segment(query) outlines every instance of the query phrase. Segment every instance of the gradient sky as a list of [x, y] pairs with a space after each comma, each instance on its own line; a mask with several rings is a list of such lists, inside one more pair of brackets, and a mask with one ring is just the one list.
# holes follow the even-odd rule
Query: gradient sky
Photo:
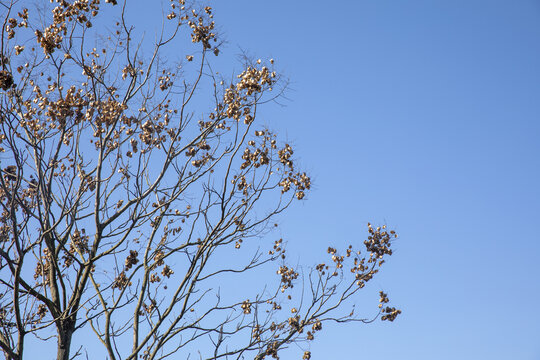
[[[364, 309], [367, 317], [376, 309], [379, 289], [387, 291], [393, 304], [404, 311], [394, 323], [328, 326], [310, 348], [314, 360], [350, 359], [405, 360], [507, 359], [540, 360], [540, 237], [535, 226], [540, 225], [540, 0], [454, 0], [336, 0], [331, 2], [314, 0], [231, 0], [209, 2], [215, 9], [215, 19], [228, 44], [222, 50], [226, 70], [238, 72], [241, 67], [235, 56], [245, 49], [256, 58], [275, 58], [277, 66], [292, 82], [282, 105], [268, 105], [261, 111], [262, 122], [292, 144], [299, 163], [311, 174], [314, 187], [305, 202], [297, 203], [280, 221], [279, 233], [288, 241], [290, 260], [309, 265], [327, 258], [327, 246], [342, 248], [352, 242], [360, 245], [366, 236], [365, 223], [387, 224], [401, 235], [393, 245], [394, 254], [363, 294], [373, 307]], [[134, 1], [133, 18], [143, 26], [148, 13], [148, 1]], [[294, 359], [302, 357], [299, 348]]]
[[244, 48], [256, 57], [276, 58], [276, 64], [292, 81], [284, 107], [270, 105], [262, 112], [266, 123], [294, 144], [299, 161], [311, 172], [315, 186], [307, 201], [292, 208], [280, 226], [292, 252], [304, 263], [323, 254], [329, 244], [340, 246], [365, 238], [365, 222], [385, 223], [399, 232], [400, 240], [394, 244], [396, 252], [366, 295], [376, 301], [378, 288], [387, 290], [393, 303], [403, 308], [403, 315], [393, 323], [326, 327], [325, 335], [312, 345], [313, 359], [517, 359], [540, 359], [540, 313], [537, 308], [540, 296], [540, 238], [536, 228], [540, 221], [540, 2], [531, 0], [507, 1], [486, 0], [440, 1], [434, 0], [274, 1], [234, 0], [213, 3], [217, 21], [229, 42], [224, 53], [238, 53]]

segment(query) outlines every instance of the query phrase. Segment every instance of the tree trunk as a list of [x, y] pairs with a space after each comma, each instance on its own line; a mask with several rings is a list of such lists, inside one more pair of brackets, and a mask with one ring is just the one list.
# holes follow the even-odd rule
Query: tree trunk
[[75, 322], [70, 319], [65, 319], [67, 320], [62, 320], [60, 325], [58, 329], [58, 339], [57, 356], [57, 360], [70, 360], [70, 350], [72, 337], [74, 330]]

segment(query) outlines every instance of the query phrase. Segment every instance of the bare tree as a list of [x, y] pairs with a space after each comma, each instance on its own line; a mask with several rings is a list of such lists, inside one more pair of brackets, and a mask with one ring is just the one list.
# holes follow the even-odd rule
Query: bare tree
[[[296, 342], [304, 349], [303, 359], [310, 359], [309, 344], [327, 322], [393, 320], [401, 312], [389, 306], [386, 294], [380, 293], [379, 311], [367, 320], [349, 311], [352, 297], [376, 274], [390, 251], [395, 232], [369, 225], [365, 250], [328, 248], [329, 260], [303, 272], [287, 264], [283, 242], [272, 237], [274, 219], [310, 188], [310, 177], [296, 168], [291, 145], [281, 143], [275, 134], [257, 124], [257, 108], [279, 96], [285, 85], [273, 69], [273, 60], [246, 62], [244, 71], [231, 80], [220, 77], [211, 67], [221, 43], [215, 33], [212, 8], [196, 3], [174, 0], [152, 48], [136, 37], [135, 28], [127, 23], [127, 2], [116, 7], [116, 0], [58, 0], [52, 4], [34, 6], [24, 1], [0, 2], [3, 15], [1, 47], [0, 98], [0, 344], [6, 359], [22, 360], [26, 343], [55, 344], [57, 360], [97, 356], [94, 338], [110, 359], [150, 359], [198, 357], [208, 359], [278, 358], [279, 351]], [[178, 63], [166, 59], [173, 53], [185, 52]], [[187, 33], [193, 44], [182, 40]]]

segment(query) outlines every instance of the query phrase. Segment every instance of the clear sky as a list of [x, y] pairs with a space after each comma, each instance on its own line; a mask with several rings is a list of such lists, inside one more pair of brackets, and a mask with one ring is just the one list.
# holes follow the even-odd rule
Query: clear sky
[[216, 18], [229, 43], [225, 51], [229, 53], [245, 49], [257, 57], [273, 57], [292, 82], [285, 107], [267, 107], [263, 113], [266, 123], [294, 143], [297, 156], [313, 177], [315, 187], [307, 201], [293, 208], [282, 222], [281, 230], [302, 262], [323, 253], [329, 244], [341, 245], [364, 238], [365, 222], [386, 223], [400, 233], [393, 257], [370, 291], [375, 298], [377, 287], [388, 290], [391, 300], [404, 310], [397, 322], [333, 327], [311, 347], [314, 359], [529, 359], [540, 359], [540, 312], [536, 309], [540, 299], [540, 237], [535, 226], [540, 225], [540, 2], [531, 0], [507, 1], [488, 0], [444, 1], [431, 0], [273, 1], [236, 0], [215, 2]]
[[[340, 249], [352, 242], [360, 245], [366, 236], [365, 223], [386, 224], [401, 236], [393, 245], [394, 255], [363, 294], [373, 305], [364, 312], [368, 317], [376, 308], [379, 290], [387, 291], [393, 304], [404, 311], [394, 323], [328, 326], [311, 346], [312, 360], [355, 359], [400, 360], [512, 359], [540, 360], [540, 236], [535, 226], [540, 226], [540, 0], [347, 0], [265, 0], [209, 1], [215, 11], [216, 24], [228, 43], [221, 49], [224, 59], [232, 59], [244, 49], [256, 58], [272, 59], [292, 83], [282, 105], [268, 105], [261, 112], [263, 123], [293, 144], [298, 162], [311, 174], [314, 185], [305, 202], [296, 203], [280, 221], [279, 233], [288, 241], [290, 258], [302, 264], [315, 264], [322, 258], [327, 259], [326, 248], [330, 245]], [[136, 6], [131, 15], [142, 25], [147, 18], [149, 0], [129, 1]], [[240, 63], [219, 58], [226, 70], [239, 72]], [[299, 349], [294, 359], [302, 357]]]

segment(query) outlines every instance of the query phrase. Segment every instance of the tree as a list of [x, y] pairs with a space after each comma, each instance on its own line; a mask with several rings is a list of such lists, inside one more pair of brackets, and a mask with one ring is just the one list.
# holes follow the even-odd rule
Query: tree
[[[227, 81], [211, 68], [220, 47], [210, 6], [174, 0], [153, 48], [145, 45], [127, 19], [127, 2], [118, 7], [115, 0], [57, 0], [55, 4], [33, 7], [23, 1], [1, 2], [3, 17], [1, 49], [0, 147], [0, 344], [6, 359], [24, 359], [25, 344], [55, 345], [57, 360], [96, 356], [102, 348], [108, 359], [155, 359], [197, 356], [204, 359], [277, 358], [280, 350], [295, 342], [306, 349], [302, 358], [310, 359], [309, 342], [318, 336], [324, 322], [392, 320], [401, 312], [388, 304], [388, 296], [381, 291], [378, 314], [367, 320], [350, 311], [351, 298], [374, 276], [388, 255], [395, 232], [369, 225], [365, 250], [328, 248], [329, 260], [303, 272], [287, 264], [283, 241], [272, 237], [274, 221], [293, 201], [302, 200], [310, 187], [310, 177], [297, 169], [291, 145], [280, 143], [277, 135], [257, 123], [257, 109], [280, 95], [286, 84], [273, 70], [273, 60], [248, 62], [237, 77]], [[230, 290], [231, 284], [251, 281], [250, 275], [264, 280], [255, 286]], [[185, 52], [178, 64], [168, 60], [172, 52]], [[186, 33], [190, 35], [192, 44], [179, 47]]]

